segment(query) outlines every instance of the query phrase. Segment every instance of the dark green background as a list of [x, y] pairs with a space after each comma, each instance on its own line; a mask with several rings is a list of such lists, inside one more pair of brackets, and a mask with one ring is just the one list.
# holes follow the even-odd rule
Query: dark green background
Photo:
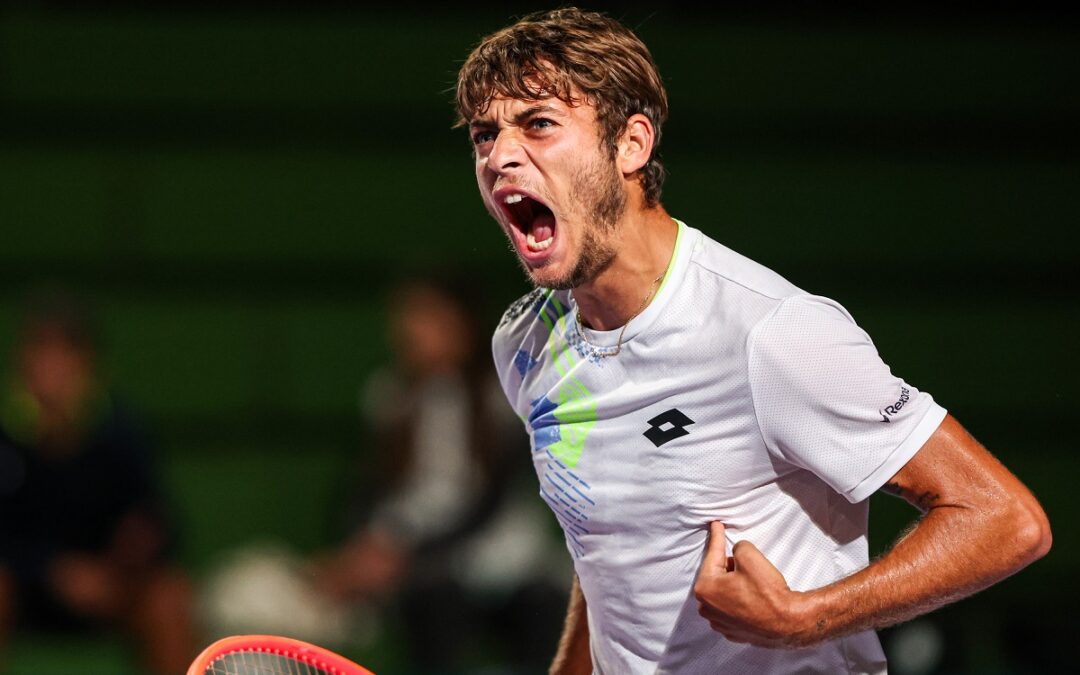
[[[129, 3], [97, 7], [49, 2], [6, 5], [0, 13], [0, 345], [9, 346], [22, 292], [43, 281], [70, 284], [95, 300], [105, 325], [113, 380], [147, 413], [161, 442], [164, 474], [185, 523], [184, 559], [200, 574], [237, 538], [285, 537], [306, 551], [333, 539], [341, 474], [362, 448], [356, 413], [357, 385], [389, 353], [383, 337], [384, 293], [395, 279], [433, 266], [471, 273], [490, 321], [527, 286], [477, 197], [465, 134], [454, 130], [449, 91], [457, 67], [477, 39], [523, 11], [520, 5], [493, 3], [441, 10], [425, 4], [375, 10], [336, 5], [173, 4], [152, 10]], [[744, 3], [700, 13], [674, 7], [604, 6], [636, 28], [653, 52], [668, 85], [672, 109], [662, 148], [670, 176], [663, 200], [671, 213], [813, 291], [841, 300], [873, 337], [893, 371], [933, 394], [1040, 495], [1055, 527], [1055, 549], [1028, 572], [938, 615], [948, 637], [949, 672], [1042, 672], [1069, 657], [1071, 629], [1058, 620], [1079, 601], [1075, 490], [1076, 349], [1080, 318], [1076, 227], [1080, 220], [1080, 33], [1074, 18], [1030, 10], [817, 11]], [[896, 500], [874, 497], [872, 546], [880, 551], [913, 514]]]

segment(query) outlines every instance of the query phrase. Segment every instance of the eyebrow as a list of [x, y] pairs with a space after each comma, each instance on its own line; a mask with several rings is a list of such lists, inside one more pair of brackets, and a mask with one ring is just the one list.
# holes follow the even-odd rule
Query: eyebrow
[[[513, 115], [511, 122], [515, 126], [519, 126], [530, 118], [540, 114], [562, 114], [557, 108], [549, 104], [538, 104], [529, 107]], [[471, 129], [488, 129], [497, 126], [494, 122], [489, 119], [484, 120], [473, 120], [469, 125]]]

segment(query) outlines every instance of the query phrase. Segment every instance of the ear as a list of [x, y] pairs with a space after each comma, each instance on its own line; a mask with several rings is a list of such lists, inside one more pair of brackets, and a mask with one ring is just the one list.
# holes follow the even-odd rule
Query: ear
[[630, 175], [644, 167], [651, 155], [655, 139], [655, 131], [651, 122], [645, 115], [638, 113], [629, 117], [622, 135], [618, 141], [616, 163], [623, 175]]

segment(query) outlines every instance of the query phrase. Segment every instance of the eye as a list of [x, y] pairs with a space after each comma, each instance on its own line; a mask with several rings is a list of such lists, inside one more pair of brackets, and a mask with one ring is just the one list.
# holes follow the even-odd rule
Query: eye
[[541, 118], [535, 118], [530, 121], [530, 127], [536, 129], [546, 129], [555, 126], [555, 124], [551, 119], [545, 118], [539, 117]]
[[487, 130], [482, 130], [474, 133], [472, 137], [473, 145], [480, 146], [494, 141], [495, 137], [495, 133]]

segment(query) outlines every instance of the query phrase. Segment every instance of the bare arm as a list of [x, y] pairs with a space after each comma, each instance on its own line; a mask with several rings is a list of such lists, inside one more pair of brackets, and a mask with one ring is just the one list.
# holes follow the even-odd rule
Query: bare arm
[[724, 550], [722, 525], [714, 522], [709, 548], [695, 587], [701, 613], [717, 631], [734, 641], [773, 647], [802, 647], [863, 630], [883, 627], [904, 621], [974, 593], [1010, 575], [1044, 555], [1052, 545], [1047, 517], [1030, 491], [949, 415], [917, 454], [892, 478], [884, 490], [904, 498], [925, 514], [889, 552], [859, 572], [819, 589], [807, 592], [791, 592], [779, 571], [747, 540], [736, 543], [730, 560]]
[[550, 675], [591, 675], [592, 668], [587, 617], [587, 606], [575, 574], [571, 590], [566, 620], [556, 655], [550, 669]]

